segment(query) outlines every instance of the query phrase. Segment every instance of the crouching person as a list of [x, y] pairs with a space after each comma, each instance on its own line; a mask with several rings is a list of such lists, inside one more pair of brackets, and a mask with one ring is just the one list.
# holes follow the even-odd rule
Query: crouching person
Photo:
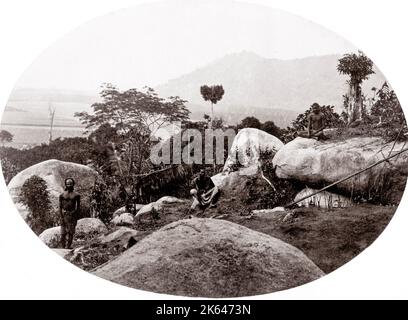
[[189, 212], [193, 211], [197, 209], [197, 207], [204, 211], [207, 207], [212, 208], [216, 207], [216, 203], [220, 196], [220, 189], [215, 185], [210, 177], [206, 173], [204, 169], [201, 169], [198, 177], [193, 180], [193, 184], [195, 188], [191, 189], [190, 193], [194, 199], [191, 207]]

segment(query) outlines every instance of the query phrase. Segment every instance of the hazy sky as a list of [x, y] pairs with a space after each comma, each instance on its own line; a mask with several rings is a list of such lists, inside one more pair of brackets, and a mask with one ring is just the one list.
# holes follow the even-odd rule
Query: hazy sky
[[23, 74], [15, 87], [50, 88], [82, 90], [97, 93], [102, 82], [111, 82], [123, 89], [131, 87], [154, 86], [191, 71], [229, 53], [251, 51], [268, 58], [290, 59], [308, 56], [335, 53], [344, 53], [356, 50], [349, 42], [320, 26], [296, 16], [268, 8], [225, 1], [190, 1], [169, 1], [162, 3], [144, 5], [119, 11], [93, 20], [60, 39], [44, 51]]

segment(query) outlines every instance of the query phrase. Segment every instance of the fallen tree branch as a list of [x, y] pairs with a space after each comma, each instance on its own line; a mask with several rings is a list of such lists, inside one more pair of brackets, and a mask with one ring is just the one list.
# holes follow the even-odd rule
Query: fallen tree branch
[[263, 172], [262, 168], [261, 167], [260, 165], [259, 167], [260, 173], [262, 178], [272, 187], [275, 192], [277, 192], [276, 188], [274, 186], [270, 181], [271, 180], [267, 179]]

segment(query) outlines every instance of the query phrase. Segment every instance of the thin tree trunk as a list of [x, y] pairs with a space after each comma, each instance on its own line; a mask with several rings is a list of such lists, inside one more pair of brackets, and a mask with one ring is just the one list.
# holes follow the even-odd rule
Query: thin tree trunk
[[52, 141], [53, 124], [55, 115], [55, 109], [52, 109], [50, 105], [49, 109], [50, 108], [49, 110], [50, 114], [50, 124], [49, 139], [49, 143], [53, 142]]
[[210, 125], [210, 129], [212, 129], [212, 125], [214, 118], [213, 104], [211, 101], [211, 118]]
[[[213, 138], [211, 142], [213, 145], [213, 174], [217, 173], [216, 172], [215, 154], [216, 152], [214, 148], [214, 140]], [[211, 116], [210, 129], [212, 129], [213, 125], [214, 117], [213, 104], [211, 101]]]
[[348, 108], [347, 112], [348, 116], [348, 124], [352, 123], [354, 121], [353, 116], [354, 104], [355, 96], [353, 84], [351, 80], [350, 79], [349, 88], [349, 93]]

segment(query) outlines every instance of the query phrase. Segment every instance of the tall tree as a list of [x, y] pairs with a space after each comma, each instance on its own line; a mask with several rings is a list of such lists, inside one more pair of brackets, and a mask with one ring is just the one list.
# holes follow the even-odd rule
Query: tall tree
[[359, 50], [358, 54], [354, 53], [346, 54], [338, 61], [337, 69], [340, 74], [350, 75], [348, 82], [349, 88], [348, 97], [349, 95], [347, 110], [349, 124], [356, 120], [361, 120], [364, 114], [363, 107], [363, 98], [361, 85], [364, 80], [368, 79], [369, 75], [373, 74], [373, 62], [363, 53]]
[[204, 85], [200, 87], [200, 91], [202, 96], [205, 101], [210, 101], [211, 103], [211, 120], [210, 125], [214, 119], [214, 114], [213, 105], [217, 103], [217, 102], [221, 100], [225, 92], [222, 85], [216, 85], [210, 86]]
[[[76, 113], [75, 116], [80, 118], [81, 122], [86, 124], [86, 128], [92, 131], [91, 137], [105, 141], [106, 145], [110, 145], [112, 153], [110, 159], [117, 157], [117, 173], [123, 176], [130, 176], [151, 170], [147, 160], [149, 156], [150, 144], [150, 138], [160, 129], [173, 122], [184, 121], [189, 118], [189, 111], [185, 105], [186, 101], [177, 96], [173, 96], [166, 99], [159, 97], [152, 88], [147, 88], [143, 91], [136, 89], [130, 89], [125, 91], [121, 91], [111, 84], [105, 84], [102, 88], [101, 94], [102, 102], [95, 103], [91, 106], [94, 112], [91, 114], [84, 112]], [[109, 135], [111, 138], [109, 142]]]

